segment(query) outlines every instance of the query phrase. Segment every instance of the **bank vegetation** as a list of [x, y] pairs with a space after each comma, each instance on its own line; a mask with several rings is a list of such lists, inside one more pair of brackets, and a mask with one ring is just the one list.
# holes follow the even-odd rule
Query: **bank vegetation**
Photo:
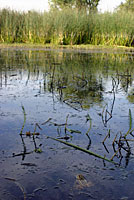
[[4, 9], [0, 10], [0, 43], [21, 43], [44, 44], [67, 45], [91, 44], [92, 45], [106, 45], [110, 46], [114, 45], [121, 46], [127, 46], [129, 47], [134, 46], [134, 16], [132, 12], [119, 11], [115, 11], [114, 13], [107, 12], [103, 13], [95, 12], [85, 12], [85, 8], [80, 10], [73, 8], [67, 8], [67, 7], [60, 10], [56, 9], [52, 9], [48, 12], [42, 12], [44, 13], [34, 11], [24, 12], [20, 12], [8, 9]]

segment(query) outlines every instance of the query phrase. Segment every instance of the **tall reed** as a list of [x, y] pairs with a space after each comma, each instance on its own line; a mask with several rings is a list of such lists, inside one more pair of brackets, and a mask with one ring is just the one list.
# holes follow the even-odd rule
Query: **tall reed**
[[83, 44], [106, 45], [134, 46], [134, 17], [133, 13], [121, 11], [123, 12], [105, 13], [86, 13], [84, 9], [80, 11], [76, 9], [65, 8], [62, 10], [53, 9], [48, 12], [41, 13], [34, 11], [23, 12], [19, 12], [8, 9], [4, 9], [0, 10], [0, 43], [35, 43], [44, 44], [48, 43], [57, 44], [70, 44], [68, 45], [77, 44]]

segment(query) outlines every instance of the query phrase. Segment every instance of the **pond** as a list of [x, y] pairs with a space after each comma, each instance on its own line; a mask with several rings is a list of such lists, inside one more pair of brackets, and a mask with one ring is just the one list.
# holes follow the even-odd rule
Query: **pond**
[[104, 50], [72, 50], [60, 49], [62, 50], [19, 48], [2, 48], [0, 51], [0, 183], [0, 199], [8, 199], [12, 200], [19, 199], [45, 200], [74, 199], [80, 200], [95, 199], [133, 199], [134, 177], [134, 127], [133, 122], [134, 100], [134, 53], [127, 51], [118, 51], [112, 52]]

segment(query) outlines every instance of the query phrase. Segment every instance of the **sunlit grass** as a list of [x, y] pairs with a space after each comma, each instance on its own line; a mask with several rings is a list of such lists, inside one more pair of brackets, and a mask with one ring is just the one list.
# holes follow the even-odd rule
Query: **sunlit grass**
[[131, 12], [127, 12], [103, 13], [92, 13], [86, 14], [84, 10], [79, 11], [75, 9], [67, 9], [67, 8], [60, 11], [56, 10], [52, 10], [48, 12], [40, 13], [34, 11], [30, 11], [26, 13], [22, 12], [12, 11], [9, 9], [4, 9], [0, 10], [0, 43], [24, 43], [39, 44], [72, 45], [88, 44], [97, 45], [106, 45], [111, 46], [115, 45], [120, 46], [133, 46], [134, 34], [134, 16]]

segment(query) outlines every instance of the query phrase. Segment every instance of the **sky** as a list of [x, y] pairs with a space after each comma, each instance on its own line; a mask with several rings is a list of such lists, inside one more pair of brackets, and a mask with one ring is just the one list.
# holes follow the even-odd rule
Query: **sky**
[[[30, 10], [34, 10], [41, 11], [48, 10], [49, 6], [48, 5], [48, 0], [0, 0], [0, 9], [5, 8], [12, 8], [10, 9], [25, 11]], [[100, 2], [98, 8], [99, 10], [103, 12], [108, 11], [113, 11], [121, 2], [125, 2], [127, 0], [100, 0]]]

